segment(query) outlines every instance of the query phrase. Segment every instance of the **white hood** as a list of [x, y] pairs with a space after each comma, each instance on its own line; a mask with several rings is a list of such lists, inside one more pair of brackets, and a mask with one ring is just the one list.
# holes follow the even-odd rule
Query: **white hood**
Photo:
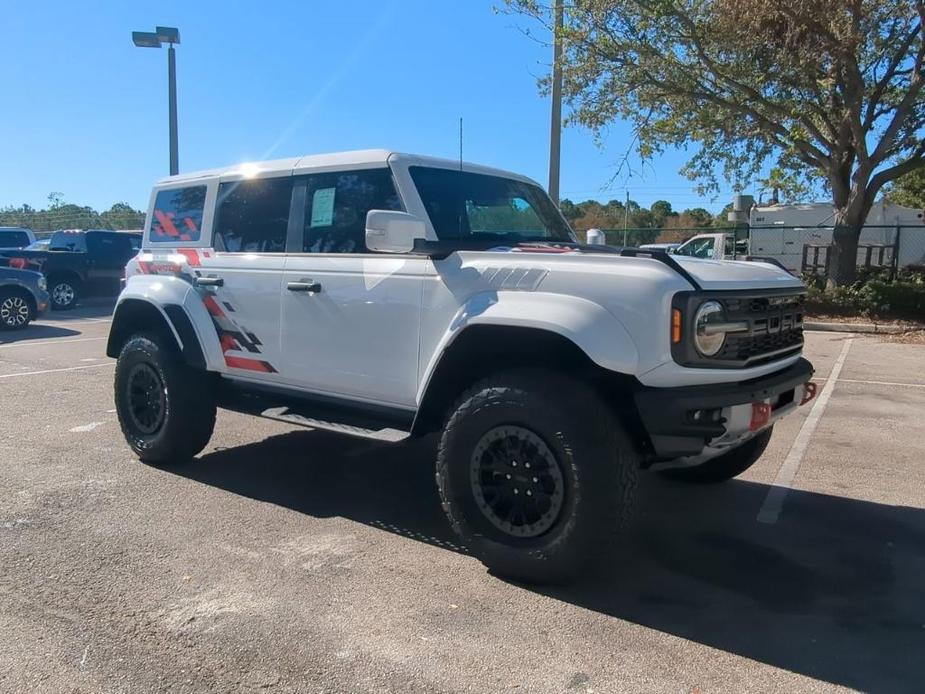
[[762, 289], [789, 288], [799, 289], [803, 287], [802, 281], [780, 268], [769, 263], [746, 261], [721, 261], [701, 259], [679, 256], [673, 256], [680, 266], [692, 276], [702, 288], [707, 290]]

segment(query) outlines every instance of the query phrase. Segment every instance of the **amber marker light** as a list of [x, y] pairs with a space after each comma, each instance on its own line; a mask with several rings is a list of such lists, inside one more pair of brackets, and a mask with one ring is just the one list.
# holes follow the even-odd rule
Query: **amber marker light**
[[672, 310], [671, 335], [672, 344], [677, 344], [681, 342], [681, 311], [676, 308]]

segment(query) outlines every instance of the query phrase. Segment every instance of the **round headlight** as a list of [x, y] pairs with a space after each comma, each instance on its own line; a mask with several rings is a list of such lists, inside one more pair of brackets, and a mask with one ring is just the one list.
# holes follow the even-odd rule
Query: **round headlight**
[[706, 357], [713, 357], [722, 349], [726, 336], [725, 332], [712, 332], [707, 330], [707, 324], [721, 321], [723, 316], [723, 306], [717, 301], [707, 301], [700, 306], [695, 315], [694, 343], [697, 350], [700, 354]]
[[46, 277], [43, 275], [38, 278], [37, 284], [39, 289], [43, 291], [47, 290], [47, 282]]

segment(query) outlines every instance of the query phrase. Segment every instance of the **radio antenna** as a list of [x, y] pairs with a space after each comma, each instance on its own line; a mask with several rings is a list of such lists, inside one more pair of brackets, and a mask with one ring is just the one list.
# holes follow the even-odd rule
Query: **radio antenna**
[[464, 118], [460, 117], [459, 122], [459, 168], [461, 172], [463, 169], [463, 119]]

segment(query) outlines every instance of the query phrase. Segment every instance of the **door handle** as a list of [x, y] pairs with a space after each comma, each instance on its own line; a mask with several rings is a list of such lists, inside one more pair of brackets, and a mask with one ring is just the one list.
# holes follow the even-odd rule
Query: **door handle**
[[198, 286], [221, 287], [224, 285], [224, 279], [219, 277], [197, 277], [195, 280], [195, 284]]
[[290, 291], [298, 292], [319, 293], [322, 288], [320, 283], [309, 280], [302, 280], [304, 281], [288, 282], [286, 288]]

